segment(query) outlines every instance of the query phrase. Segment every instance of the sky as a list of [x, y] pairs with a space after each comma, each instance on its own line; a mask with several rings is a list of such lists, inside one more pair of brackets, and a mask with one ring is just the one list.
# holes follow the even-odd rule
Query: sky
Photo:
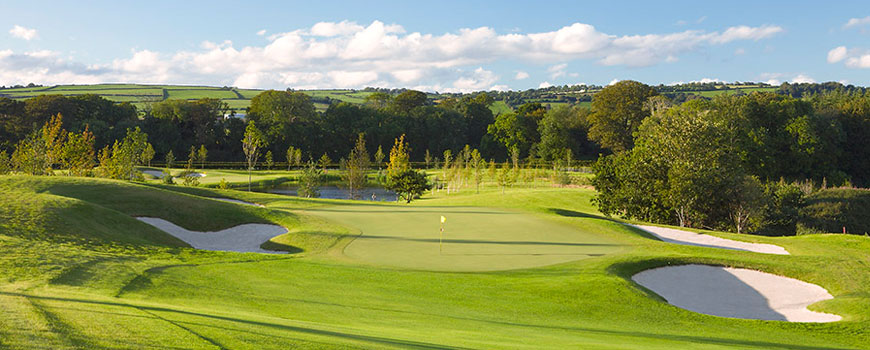
[[603, 86], [626, 78], [654, 85], [694, 82], [832, 82], [870, 86], [870, 6], [860, 1], [510, 1], [291, 1], [43, 1], [0, 1], [0, 85], [43, 84], [139, 83], [232, 86], [243, 88], [306, 89], [383, 87], [445, 92], [493, 90], [521, 90], [557, 85], [593, 84]]

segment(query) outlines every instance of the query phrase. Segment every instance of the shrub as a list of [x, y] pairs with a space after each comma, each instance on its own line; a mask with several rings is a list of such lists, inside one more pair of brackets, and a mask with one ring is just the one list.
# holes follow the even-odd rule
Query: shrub
[[174, 184], [173, 177], [168, 169], [164, 169], [162, 172], [162, 176], [161, 179], [164, 184]]
[[183, 186], [199, 186], [199, 174], [191, 170], [186, 170], [180, 173], [178, 177], [182, 179]]
[[229, 186], [225, 179], [226, 178], [221, 178], [221, 179], [218, 185], [218, 188], [224, 190], [229, 189]]

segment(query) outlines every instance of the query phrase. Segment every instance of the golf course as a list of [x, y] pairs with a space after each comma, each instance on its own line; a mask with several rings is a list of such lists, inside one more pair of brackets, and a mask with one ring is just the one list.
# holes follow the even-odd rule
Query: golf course
[[[646, 231], [600, 215], [590, 203], [594, 189], [544, 186], [503, 191], [495, 187], [450, 194], [440, 191], [408, 204], [312, 199], [260, 193], [90, 178], [0, 175], [0, 306], [0, 349], [170, 348], [175, 349], [534, 349], [557, 348], [610, 349], [863, 349], [870, 340], [870, 258], [868, 237], [849, 235], [811, 235], [776, 238], [704, 231], [721, 239], [782, 246], [789, 256], [665, 242]], [[675, 306], [631, 278], [638, 273], [662, 266], [707, 265], [754, 270], [811, 283], [829, 292], [834, 298], [810, 304], [807, 311], [840, 316], [837, 322], [788, 322], [713, 316]], [[249, 224], [276, 225], [287, 229], [258, 246], [262, 253], [194, 249], [183, 240], [135, 218], [159, 218], [186, 230], [209, 233]]]

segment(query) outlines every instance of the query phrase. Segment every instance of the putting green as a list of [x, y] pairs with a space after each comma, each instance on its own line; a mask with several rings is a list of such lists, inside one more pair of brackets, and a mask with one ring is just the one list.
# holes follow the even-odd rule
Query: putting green
[[[361, 234], [345, 247], [344, 254], [353, 259], [372, 264], [413, 269], [443, 271], [488, 271], [526, 268], [556, 264], [607, 254], [620, 250], [622, 246], [592, 233], [582, 231], [570, 226], [544, 220], [528, 214], [488, 208], [468, 207], [410, 207], [360, 204], [311, 209], [307, 212], [360, 230]], [[442, 247], [440, 243], [439, 231], [440, 218], [443, 214], [447, 219]]]

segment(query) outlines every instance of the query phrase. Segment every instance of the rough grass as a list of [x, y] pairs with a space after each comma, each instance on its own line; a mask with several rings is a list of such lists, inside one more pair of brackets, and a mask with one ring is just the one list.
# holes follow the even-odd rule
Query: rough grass
[[[447, 196], [442, 191], [409, 207], [428, 209], [446, 206], [505, 208], [633, 247], [613, 254], [538, 268], [490, 272], [438, 272], [360, 265], [342, 255], [355, 229], [307, 215], [303, 211], [337, 205], [356, 206], [353, 202], [298, 199], [265, 194], [170, 186], [132, 184], [109, 180], [8, 176], [0, 178], [3, 194], [12, 189], [32, 196], [3, 197], [2, 215], [18, 218], [13, 229], [0, 232], [0, 348], [42, 348], [331, 349], [335, 348], [412, 349], [472, 348], [477, 349], [824, 349], [865, 348], [870, 340], [870, 238], [850, 235], [813, 235], [781, 238], [755, 237], [751, 240], [782, 245], [794, 255], [778, 256], [669, 244], [655, 240], [620, 223], [600, 217], [587, 203], [593, 191], [581, 189], [527, 188], [502, 191], [491, 187], [478, 195], [469, 190]], [[705, 263], [757, 269], [813, 282], [827, 288], [836, 298], [811, 306], [813, 310], [843, 314], [845, 321], [826, 324], [808, 324], [730, 319], [697, 314], [668, 305], [630, 281], [630, 275], [648, 268], [680, 263]], [[160, 243], [139, 244], [131, 221], [120, 221], [115, 227], [98, 229], [117, 232], [91, 237], [98, 245], [56, 241], [19, 231], [58, 232], [90, 234], [84, 220], [68, 224], [47, 219], [58, 213], [44, 209], [60, 197], [102, 208], [100, 212], [75, 211], [79, 216], [119, 216], [143, 213], [189, 219], [194, 227], [258, 220], [278, 222], [291, 228], [291, 241], [315, 247], [300, 254], [284, 256], [196, 251]], [[264, 209], [214, 201], [200, 196], [234, 198], [266, 204]], [[744, 236], [716, 234], [739, 240]], [[10, 215], [10, 208], [27, 215]], [[409, 206], [392, 205], [397, 211]]]

